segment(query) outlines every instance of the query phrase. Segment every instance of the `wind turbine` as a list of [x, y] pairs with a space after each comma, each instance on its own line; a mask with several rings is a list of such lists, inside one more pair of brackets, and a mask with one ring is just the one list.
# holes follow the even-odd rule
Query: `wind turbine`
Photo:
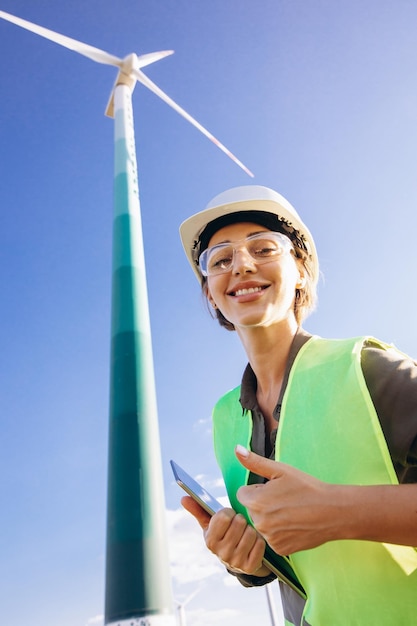
[[181, 602], [176, 600], [177, 605], [178, 621], [179, 622], [178, 626], [186, 626], [186, 619], [185, 606], [201, 591], [202, 585], [200, 584], [197, 589], [192, 592], [187, 598]]
[[172, 54], [172, 50], [146, 54], [138, 57], [135, 53], [131, 53], [122, 59], [98, 48], [81, 42], [0, 10], [0, 17], [39, 35], [99, 63], [116, 66], [119, 70], [106, 110], [106, 115], [114, 118], [114, 99], [116, 87], [123, 84], [129, 87], [131, 94], [137, 81], [141, 83], [159, 97], [199, 130], [250, 176], [254, 177], [253, 173], [214, 136], [164, 92], [139, 69]]
[[143, 84], [191, 123], [212, 141], [249, 175], [254, 176], [230, 151], [146, 76], [140, 69], [172, 53], [165, 51], [138, 56], [131, 54], [122, 59], [96, 48], [7, 13], [0, 11], [0, 17], [97, 62], [114, 66], [119, 70], [110, 98], [106, 113], [115, 118], [115, 156], [112, 301], [110, 400], [107, 513], [105, 623], [121, 626], [171, 626], [175, 624], [170, 578], [165, 522], [165, 511], [154, 374], [139, 195], [131, 95], [137, 81]]

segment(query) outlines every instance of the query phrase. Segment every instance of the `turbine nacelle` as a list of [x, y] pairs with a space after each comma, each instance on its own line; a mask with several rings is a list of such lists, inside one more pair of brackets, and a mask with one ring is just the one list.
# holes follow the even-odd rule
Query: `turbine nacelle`
[[116, 79], [105, 111], [105, 115], [111, 118], [114, 118], [114, 91], [117, 86], [122, 84], [128, 86], [132, 93], [139, 78], [137, 74], [140, 68], [150, 64], [174, 53], [174, 51], [170, 50], [151, 53], [138, 56], [137, 54], [131, 53], [121, 60], [120, 65], [120, 69]]

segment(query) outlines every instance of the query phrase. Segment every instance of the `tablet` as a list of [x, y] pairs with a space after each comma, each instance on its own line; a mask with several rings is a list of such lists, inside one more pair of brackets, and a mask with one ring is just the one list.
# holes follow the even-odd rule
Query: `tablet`
[[[182, 468], [172, 460], [170, 462], [176, 482], [183, 488], [185, 492], [198, 502], [203, 509], [212, 516], [223, 508], [220, 502], [215, 498], [196, 481]], [[263, 562], [280, 580], [287, 584], [298, 593], [301, 597], [305, 599], [306, 595], [304, 590], [293, 570], [288, 558], [277, 554], [266, 544], [265, 552]]]

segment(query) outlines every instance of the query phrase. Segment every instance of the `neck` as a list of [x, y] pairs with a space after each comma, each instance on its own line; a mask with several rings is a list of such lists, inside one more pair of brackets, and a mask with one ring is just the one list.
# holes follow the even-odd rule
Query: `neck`
[[257, 378], [258, 394], [265, 397], [276, 393], [277, 387], [280, 388], [285, 370], [291, 346], [298, 327], [295, 319], [287, 320], [265, 327], [236, 328], [237, 332], [248, 357], [250, 364]]

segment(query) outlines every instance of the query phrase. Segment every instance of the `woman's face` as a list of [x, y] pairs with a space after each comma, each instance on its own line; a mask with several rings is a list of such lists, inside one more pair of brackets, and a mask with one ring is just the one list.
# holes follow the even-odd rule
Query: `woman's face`
[[[207, 295], [211, 304], [217, 307], [228, 320], [233, 323], [236, 329], [246, 327], [267, 326], [287, 320], [294, 323], [294, 302], [296, 289], [302, 286], [302, 267], [298, 265], [294, 255], [287, 251], [270, 261], [258, 264], [249, 254], [243, 244], [239, 245], [235, 252], [232, 268], [226, 273], [207, 276]], [[234, 243], [245, 239], [249, 236], [261, 232], [270, 232], [267, 228], [253, 223], [238, 223], [224, 227], [215, 233], [209, 243], [209, 247], [221, 243]]]

